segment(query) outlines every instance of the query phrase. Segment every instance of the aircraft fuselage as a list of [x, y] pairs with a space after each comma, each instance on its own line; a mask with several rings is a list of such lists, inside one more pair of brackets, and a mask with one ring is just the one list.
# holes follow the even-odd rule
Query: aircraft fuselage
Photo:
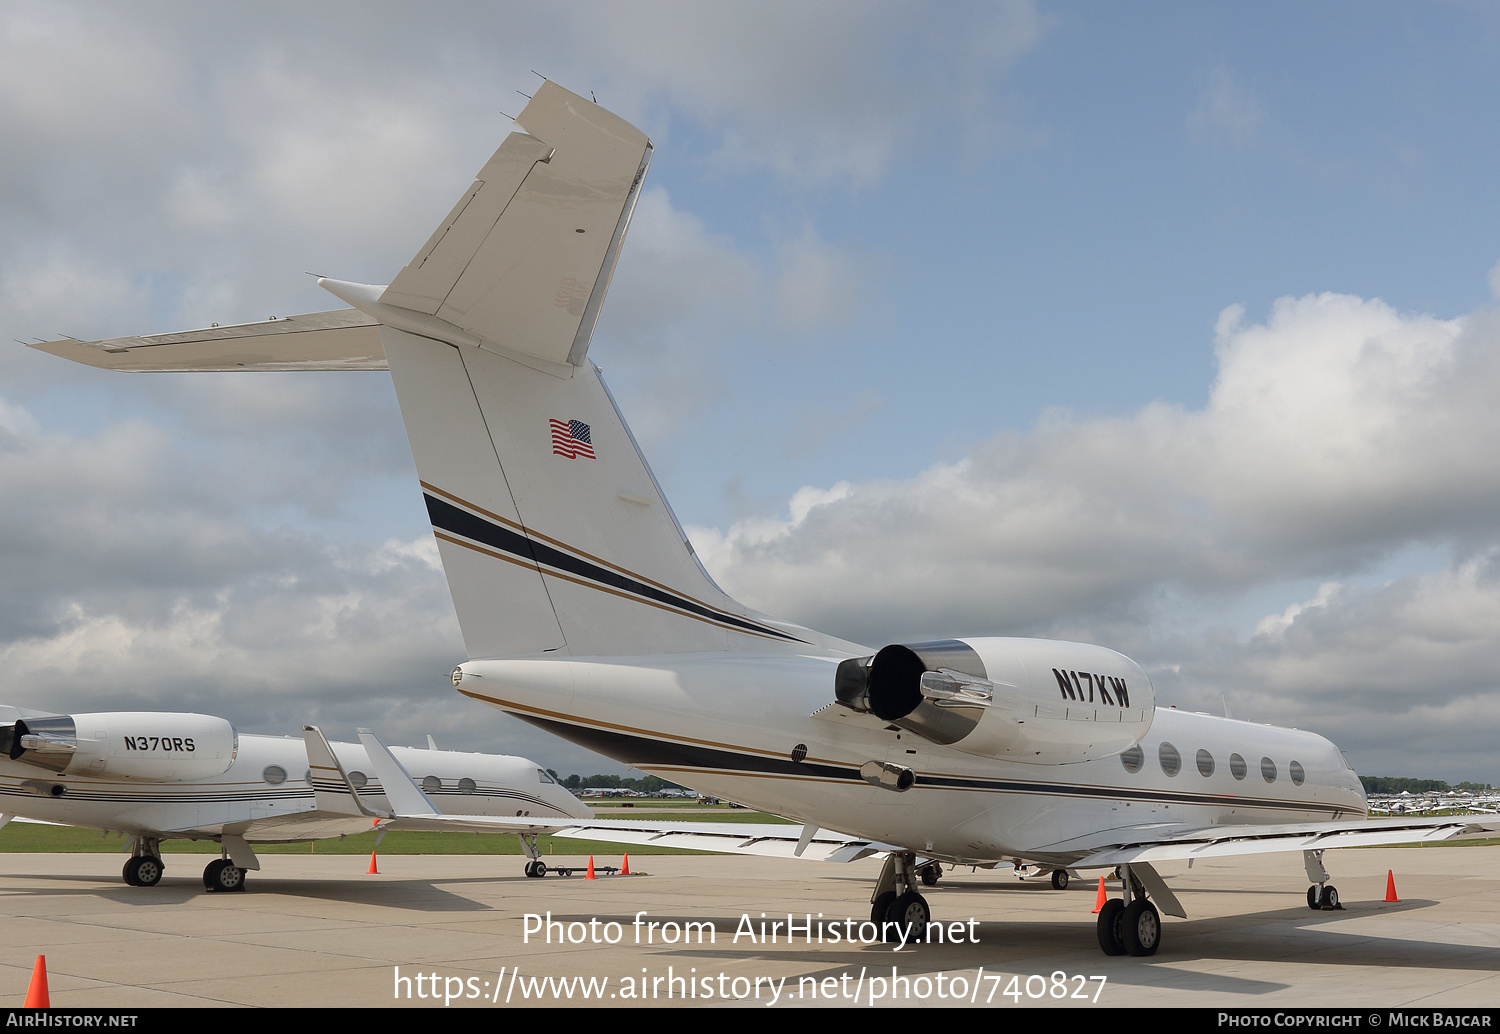
[[[984, 863], [1007, 858], [1063, 863], [1088, 853], [1080, 840], [1123, 827], [1292, 823], [1365, 818], [1367, 809], [1361, 785], [1334, 744], [1317, 734], [1158, 707], [1132, 772], [1136, 751], [1072, 764], [1032, 764], [971, 754], [829, 704], [838, 657], [703, 654], [638, 657], [477, 660], [460, 665], [459, 691], [613, 758], [698, 790], [839, 832], [902, 845], [945, 860]], [[868, 782], [860, 769], [872, 760], [912, 770], [916, 779], [900, 793]]]

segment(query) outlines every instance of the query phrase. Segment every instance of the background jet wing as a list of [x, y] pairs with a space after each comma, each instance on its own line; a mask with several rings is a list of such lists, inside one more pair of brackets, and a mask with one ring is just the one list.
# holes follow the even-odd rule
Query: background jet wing
[[344, 783], [346, 795], [328, 799], [331, 805], [350, 800], [367, 815], [384, 819], [382, 828], [402, 830], [536, 833], [544, 831], [561, 838], [599, 840], [620, 844], [662, 846], [717, 852], [844, 862], [896, 848], [832, 832], [817, 831], [798, 854], [805, 827], [787, 824], [706, 823], [655, 823], [626, 820], [577, 820], [442, 814], [373, 731], [358, 730], [369, 761], [395, 814], [368, 809], [337, 761], [321, 732], [314, 726], [303, 727], [315, 787], [322, 781]]
[[1428, 842], [1500, 833], [1500, 818], [1452, 816], [1424, 818], [1381, 818], [1372, 820], [1279, 825], [1227, 825], [1203, 827], [1141, 826], [1104, 831], [1085, 838], [1049, 846], [1042, 852], [1048, 855], [1074, 853], [1081, 855], [1068, 865], [1077, 868], [1237, 855]]
[[143, 337], [125, 337], [87, 342], [70, 338], [29, 345], [34, 348], [94, 367], [131, 372], [315, 371], [326, 370], [386, 370], [387, 365], [375, 320], [353, 308], [278, 318], [265, 321]]

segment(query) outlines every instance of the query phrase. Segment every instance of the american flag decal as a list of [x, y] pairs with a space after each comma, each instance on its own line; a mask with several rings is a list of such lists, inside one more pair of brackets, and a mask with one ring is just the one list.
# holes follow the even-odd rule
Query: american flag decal
[[591, 432], [588, 424], [577, 420], [563, 420], [552, 418], [550, 424], [554, 454], [572, 458], [596, 458], [591, 443]]

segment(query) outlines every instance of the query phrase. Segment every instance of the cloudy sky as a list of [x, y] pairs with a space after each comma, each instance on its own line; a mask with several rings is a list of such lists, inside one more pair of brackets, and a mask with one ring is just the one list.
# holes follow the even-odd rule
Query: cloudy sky
[[287, 732], [312, 719], [341, 737], [368, 723], [394, 739], [523, 753], [564, 772], [620, 769], [455, 697], [445, 675], [463, 653], [388, 380], [383, 374], [129, 376], [92, 371], [19, 346], [16, 340], [146, 333], [337, 307], [304, 272], [382, 284], [412, 255], [497, 144], [543, 74], [636, 122], [657, 144], [653, 168], [592, 348], [685, 525], [721, 584], [759, 609], [871, 645], [964, 634], [1038, 635], [1101, 642], [1141, 661], [1166, 704], [1309, 728], [1335, 739], [1361, 773], [1500, 780], [1500, 191], [1500, 9], [1482, 4], [613, 3], [0, 3], [0, 702], [62, 710], [193, 709], [230, 716], [243, 731]]

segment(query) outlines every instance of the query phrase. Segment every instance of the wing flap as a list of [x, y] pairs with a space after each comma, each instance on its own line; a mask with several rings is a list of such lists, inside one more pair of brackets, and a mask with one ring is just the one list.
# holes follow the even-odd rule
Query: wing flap
[[899, 850], [893, 846], [822, 830], [811, 839], [801, 854], [797, 853], [803, 830], [801, 825], [734, 823], [642, 823], [631, 820], [595, 820], [569, 826], [556, 832], [555, 837], [727, 853], [833, 862], [850, 862], [879, 853]]
[[388, 368], [375, 320], [352, 308], [272, 319], [253, 323], [211, 327], [187, 332], [87, 341], [69, 338], [29, 345], [33, 348], [94, 367], [129, 372], [183, 372], [383, 370]]

